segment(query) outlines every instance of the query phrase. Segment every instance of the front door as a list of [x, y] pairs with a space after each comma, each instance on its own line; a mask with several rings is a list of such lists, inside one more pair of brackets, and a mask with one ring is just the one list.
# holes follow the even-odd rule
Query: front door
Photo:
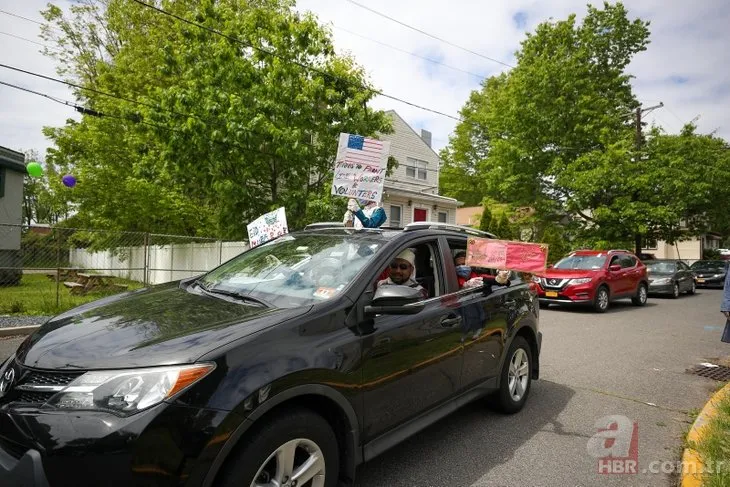
[[461, 343], [461, 317], [456, 309], [444, 305], [441, 296], [444, 292], [443, 263], [438, 240], [430, 239], [408, 247], [416, 247], [417, 278], [429, 291], [429, 297], [425, 299], [425, 309], [414, 315], [379, 315], [374, 318], [372, 324], [373, 331], [362, 339], [362, 380], [361, 389], [364, 394], [364, 410], [363, 441], [369, 442], [417, 415], [451, 398], [458, 391], [463, 358]]
[[427, 221], [427, 215], [428, 211], [426, 209], [422, 209], [416, 208], [414, 211], [413, 221], [416, 222]]

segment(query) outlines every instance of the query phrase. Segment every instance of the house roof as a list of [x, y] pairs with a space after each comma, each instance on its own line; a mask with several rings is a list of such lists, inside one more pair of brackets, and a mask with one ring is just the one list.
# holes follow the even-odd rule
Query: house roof
[[5, 147], [0, 146], [0, 167], [5, 167], [19, 172], [26, 173], [25, 159], [25, 155], [23, 153], [12, 150]]
[[421, 135], [416, 132], [403, 118], [394, 110], [388, 110], [384, 113], [391, 114], [400, 119], [418, 138], [421, 143], [435, 155], [440, 161], [440, 155], [428, 144], [422, 139]]

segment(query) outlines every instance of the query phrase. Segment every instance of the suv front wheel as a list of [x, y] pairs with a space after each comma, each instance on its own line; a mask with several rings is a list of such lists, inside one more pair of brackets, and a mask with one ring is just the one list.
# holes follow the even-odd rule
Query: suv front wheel
[[319, 415], [305, 409], [297, 409], [275, 416], [246, 442], [245, 446], [228, 459], [229, 467], [225, 472], [220, 483], [221, 487], [267, 487], [271, 486], [304, 487], [336, 487], [339, 473], [339, 452], [337, 439], [328, 422]]
[[598, 288], [594, 300], [594, 308], [596, 312], [603, 313], [608, 309], [609, 305], [609, 300], [610, 298], [608, 289], [605, 285]]

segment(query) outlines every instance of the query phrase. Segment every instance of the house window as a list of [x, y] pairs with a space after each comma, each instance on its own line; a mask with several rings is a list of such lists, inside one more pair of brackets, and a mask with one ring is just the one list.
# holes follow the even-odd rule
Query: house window
[[415, 179], [426, 180], [427, 178], [427, 162], [415, 159], [409, 157], [408, 159], [407, 157], [406, 176]]
[[647, 238], [644, 245], [644, 248], [648, 250], [657, 250], [657, 240], [655, 239]]
[[446, 212], [439, 212], [438, 215], [438, 222], [441, 223], [447, 223], [448, 215], [448, 213]]
[[0, 167], [0, 198], [4, 197], [5, 188], [6, 180], [6, 170], [4, 167]]
[[391, 205], [390, 210], [390, 217], [389, 215], [390, 222], [389, 226], [394, 227], [400, 227], [402, 220], [402, 206], [397, 206]]

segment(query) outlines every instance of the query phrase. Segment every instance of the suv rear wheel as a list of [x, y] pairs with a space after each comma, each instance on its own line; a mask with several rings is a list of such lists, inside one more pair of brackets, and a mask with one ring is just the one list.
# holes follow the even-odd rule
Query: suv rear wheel
[[609, 303], [610, 298], [608, 289], [605, 285], [599, 287], [596, 292], [594, 300], [594, 308], [596, 312], [603, 313], [608, 309]]
[[230, 466], [225, 472], [219, 485], [223, 487], [272, 487], [276, 486], [297, 487], [336, 487], [339, 473], [339, 450], [336, 436], [327, 421], [317, 414], [305, 409], [297, 409], [275, 416], [246, 442], [244, 447], [232, 455], [229, 461]]
[[638, 288], [636, 296], [632, 298], [632, 303], [637, 306], [643, 306], [647, 301], [648, 293], [647, 288], [645, 284], [641, 283]]
[[503, 413], [512, 414], [521, 410], [525, 404], [530, 391], [532, 375], [531, 354], [531, 347], [525, 338], [521, 336], [516, 336], [513, 341], [506, 356], [501, 373], [499, 390], [490, 398], [492, 403]]

